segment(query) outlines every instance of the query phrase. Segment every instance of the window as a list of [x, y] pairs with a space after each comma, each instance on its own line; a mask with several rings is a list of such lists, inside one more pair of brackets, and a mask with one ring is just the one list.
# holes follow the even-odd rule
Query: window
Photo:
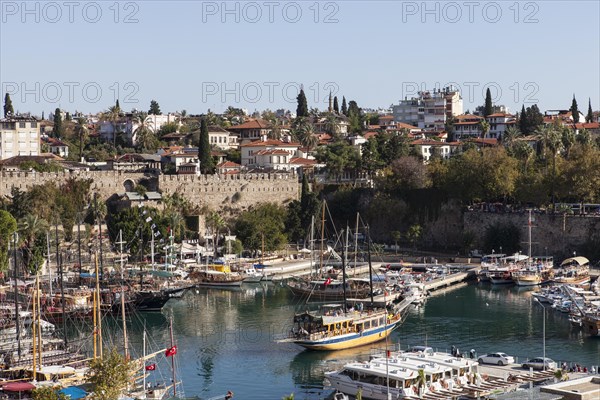
[[26, 127], [26, 123], [24, 122], [19, 122], [19, 128], [24, 128]]
[[37, 128], [37, 122], [33, 121], [35, 122], [31, 122], [31, 128]]

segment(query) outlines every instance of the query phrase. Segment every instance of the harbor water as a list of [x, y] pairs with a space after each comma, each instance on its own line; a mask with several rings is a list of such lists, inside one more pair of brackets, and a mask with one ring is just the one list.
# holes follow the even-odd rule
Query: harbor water
[[[244, 285], [236, 290], [202, 289], [191, 290], [180, 299], [171, 299], [160, 313], [141, 314], [149, 336], [155, 343], [169, 343], [168, 321], [172, 316], [175, 341], [178, 347], [177, 357], [178, 373], [177, 379], [182, 381], [185, 395], [208, 399], [223, 395], [229, 390], [234, 391], [236, 399], [278, 399], [293, 392], [296, 399], [322, 399], [331, 394], [331, 390], [323, 387], [324, 372], [338, 368], [348, 361], [368, 358], [373, 348], [359, 348], [333, 352], [317, 352], [305, 351], [292, 343], [276, 342], [290, 329], [293, 313], [307, 308], [286, 289], [276, 284], [264, 284]], [[405, 322], [392, 334], [389, 344], [402, 347], [426, 344], [440, 351], [449, 351], [454, 344], [464, 355], [474, 348], [478, 354], [500, 351], [516, 356], [519, 362], [529, 357], [541, 357], [544, 350], [544, 311], [545, 315], [545, 355], [559, 362], [572, 362], [585, 366], [600, 365], [600, 338], [587, 337], [578, 329], [572, 328], [565, 315], [549, 307], [544, 308], [531, 297], [532, 288], [522, 289], [515, 287], [470, 284], [431, 295], [423, 306], [410, 309]], [[132, 348], [141, 344], [141, 330], [133, 328], [131, 334]], [[169, 370], [169, 365], [160, 365], [161, 369]], [[377, 348], [385, 346], [383, 341]]]

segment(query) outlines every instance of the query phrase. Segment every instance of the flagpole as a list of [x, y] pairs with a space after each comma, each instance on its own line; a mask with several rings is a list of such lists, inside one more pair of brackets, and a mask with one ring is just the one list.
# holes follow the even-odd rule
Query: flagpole
[[[171, 357], [172, 370], [173, 388], [173, 397], [176, 397], [176, 382], [174, 354], [172, 354]], [[175, 345], [174, 340], [173, 333], [173, 329], [172, 316], [170, 316], [170, 331], [171, 349], [173, 349]]]

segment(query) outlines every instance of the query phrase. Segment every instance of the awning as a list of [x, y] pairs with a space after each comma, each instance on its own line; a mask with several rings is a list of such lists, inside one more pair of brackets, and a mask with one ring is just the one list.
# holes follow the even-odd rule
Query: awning
[[3, 391], [8, 392], [17, 392], [30, 391], [36, 388], [32, 383], [26, 382], [10, 382], [2, 386]]
[[569, 264], [576, 263], [581, 266], [589, 263], [589, 261], [586, 257], [578, 256], [576, 257], [574, 257], [566, 259], [561, 263], [561, 267], [562, 266]]
[[166, 277], [166, 278], [175, 276], [175, 274], [171, 272], [162, 270], [152, 270], [148, 271], [151, 275], [159, 277]]

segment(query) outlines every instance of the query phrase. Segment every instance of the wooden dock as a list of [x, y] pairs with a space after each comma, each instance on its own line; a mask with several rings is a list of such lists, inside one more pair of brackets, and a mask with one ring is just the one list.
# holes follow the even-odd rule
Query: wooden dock
[[427, 292], [437, 291], [436, 290], [454, 285], [465, 281], [474, 278], [476, 275], [477, 268], [473, 268], [463, 272], [459, 272], [455, 273], [432, 280], [424, 283], [424, 287]]

